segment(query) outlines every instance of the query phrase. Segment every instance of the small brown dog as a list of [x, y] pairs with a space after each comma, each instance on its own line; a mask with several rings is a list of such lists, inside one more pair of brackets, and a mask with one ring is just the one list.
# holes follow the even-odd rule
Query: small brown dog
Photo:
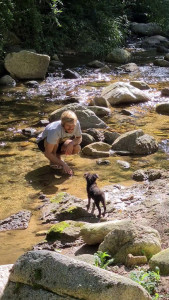
[[87, 189], [88, 201], [87, 210], [89, 210], [90, 206], [91, 199], [95, 200], [94, 201], [92, 210], [92, 214], [93, 212], [94, 214], [95, 204], [97, 208], [99, 212], [98, 218], [99, 217], [100, 219], [101, 215], [100, 201], [102, 203], [104, 210], [103, 214], [102, 215], [105, 216], [106, 210], [105, 196], [104, 192], [99, 189], [96, 183], [96, 179], [98, 178], [98, 175], [96, 174], [85, 173], [84, 176], [85, 179], [86, 177], [87, 185]]

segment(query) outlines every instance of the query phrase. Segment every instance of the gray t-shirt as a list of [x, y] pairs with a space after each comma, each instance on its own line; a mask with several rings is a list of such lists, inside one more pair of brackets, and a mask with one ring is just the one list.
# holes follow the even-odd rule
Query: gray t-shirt
[[80, 137], [82, 134], [80, 124], [78, 120], [72, 133], [69, 133], [65, 132], [64, 128], [61, 124], [61, 120], [50, 123], [50, 124], [47, 125], [43, 132], [37, 137], [37, 142], [39, 142], [44, 139], [46, 138], [47, 142], [54, 145], [59, 141], [59, 143], [63, 143], [65, 141], [69, 138], [70, 139], [74, 137]]

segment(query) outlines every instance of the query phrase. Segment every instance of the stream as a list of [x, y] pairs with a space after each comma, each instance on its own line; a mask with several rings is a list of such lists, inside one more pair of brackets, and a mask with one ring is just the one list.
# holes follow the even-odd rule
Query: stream
[[[31, 220], [27, 229], [23, 230], [0, 232], [0, 265], [14, 263], [19, 256], [44, 238], [35, 234], [39, 231], [47, 230], [50, 226], [41, 223], [39, 207], [43, 204], [39, 198], [40, 192], [50, 198], [60, 191], [65, 191], [82, 199], [86, 199], [86, 184], [82, 174], [88, 171], [98, 173], [99, 177], [98, 183], [100, 187], [117, 183], [127, 186], [133, 185], [132, 175], [135, 170], [142, 168], [160, 168], [168, 169], [169, 165], [169, 117], [157, 114], [154, 107], [159, 103], [168, 102], [168, 97], [161, 97], [161, 90], [169, 85], [169, 68], [153, 66], [152, 62], [156, 55], [153, 51], [138, 51], [133, 58], [139, 67], [139, 73], [125, 73], [115, 70], [115, 65], [111, 64], [112, 73], [108, 74], [99, 73], [97, 69], [86, 68], [86, 63], [90, 61], [89, 58], [63, 57], [64, 66], [72, 68], [83, 76], [78, 79], [63, 79], [61, 70], [54, 74], [50, 74], [44, 81], [39, 81], [39, 88], [27, 88], [24, 82], [18, 82], [16, 87], [8, 87], [0, 88], [0, 183], [0, 220], [4, 219], [21, 210], [26, 209], [32, 212]], [[159, 144], [158, 152], [145, 157], [111, 156], [109, 159], [112, 164], [105, 166], [95, 164], [97, 159], [85, 157], [81, 154], [73, 157], [64, 158], [74, 170], [74, 176], [70, 178], [66, 175], [51, 170], [46, 159], [37, 147], [35, 137], [30, 137], [22, 134], [23, 129], [30, 127], [39, 131], [43, 130], [37, 123], [43, 119], [48, 119], [50, 113], [65, 104], [71, 98], [78, 98], [81, 104], [87, 105], [91, 99], [100, 94], [103, 88], [111, 83], [118, 81], [130, 81], [132, 80], [144, 81], [152, 88], [144, 92], [149, 94], [151, 101], [144, 103], [120, 106], [111, 108], [112, 116], [103, 118], [109, 127], [120, 134], [130, 130], [141, 129], [146, 133], [155, 137]], [[123, 169], [117, 164], [117, 160], [122, 160], [130, 163], [130, 169]], [[123, 108], [131, 110], [132, 115], [128, 116], [121, 113]]]

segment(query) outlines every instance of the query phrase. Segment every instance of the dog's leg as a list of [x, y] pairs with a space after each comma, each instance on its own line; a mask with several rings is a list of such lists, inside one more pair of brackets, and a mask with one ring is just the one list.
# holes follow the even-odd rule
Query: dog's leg
[[99, 202], [97, 202], [95, 203], [97, 208], [99, 212], [98, 218], [99, 217], [100, 219], [101, 215], [101, 210], [99, 204]]
[[102, 215], [105, 216], [106, 212], [106, 207], [105, 198], [102, 202], [104, 210]]
[[95, 202], [93, 202], [92, 210], [91, 212], [93, 215], [95, 208]]
[[88, 195], [88, 203], [86, 207], [87, 207], [87, 212], [89, 210], [90, 206], [91, 199]]

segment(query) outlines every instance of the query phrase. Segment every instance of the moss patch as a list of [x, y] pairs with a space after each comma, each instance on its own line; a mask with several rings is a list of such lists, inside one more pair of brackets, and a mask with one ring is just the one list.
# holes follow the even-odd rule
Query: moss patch
[[70, 226], [69, 223], [68, 223], [64, 221], [59, 223], [58, 223], [52, 226], [47, 233], [47, 237], [46, 235], [47, 241], [52, 240], [60, 239], [63, 232], [65, 228], [69, 227]]
[[50, 199], [50, 202], [53, 203], [60, 203], [67, 194], [68, 193], [63, 192], [58, 193], [56, 196], [55, 196]]

